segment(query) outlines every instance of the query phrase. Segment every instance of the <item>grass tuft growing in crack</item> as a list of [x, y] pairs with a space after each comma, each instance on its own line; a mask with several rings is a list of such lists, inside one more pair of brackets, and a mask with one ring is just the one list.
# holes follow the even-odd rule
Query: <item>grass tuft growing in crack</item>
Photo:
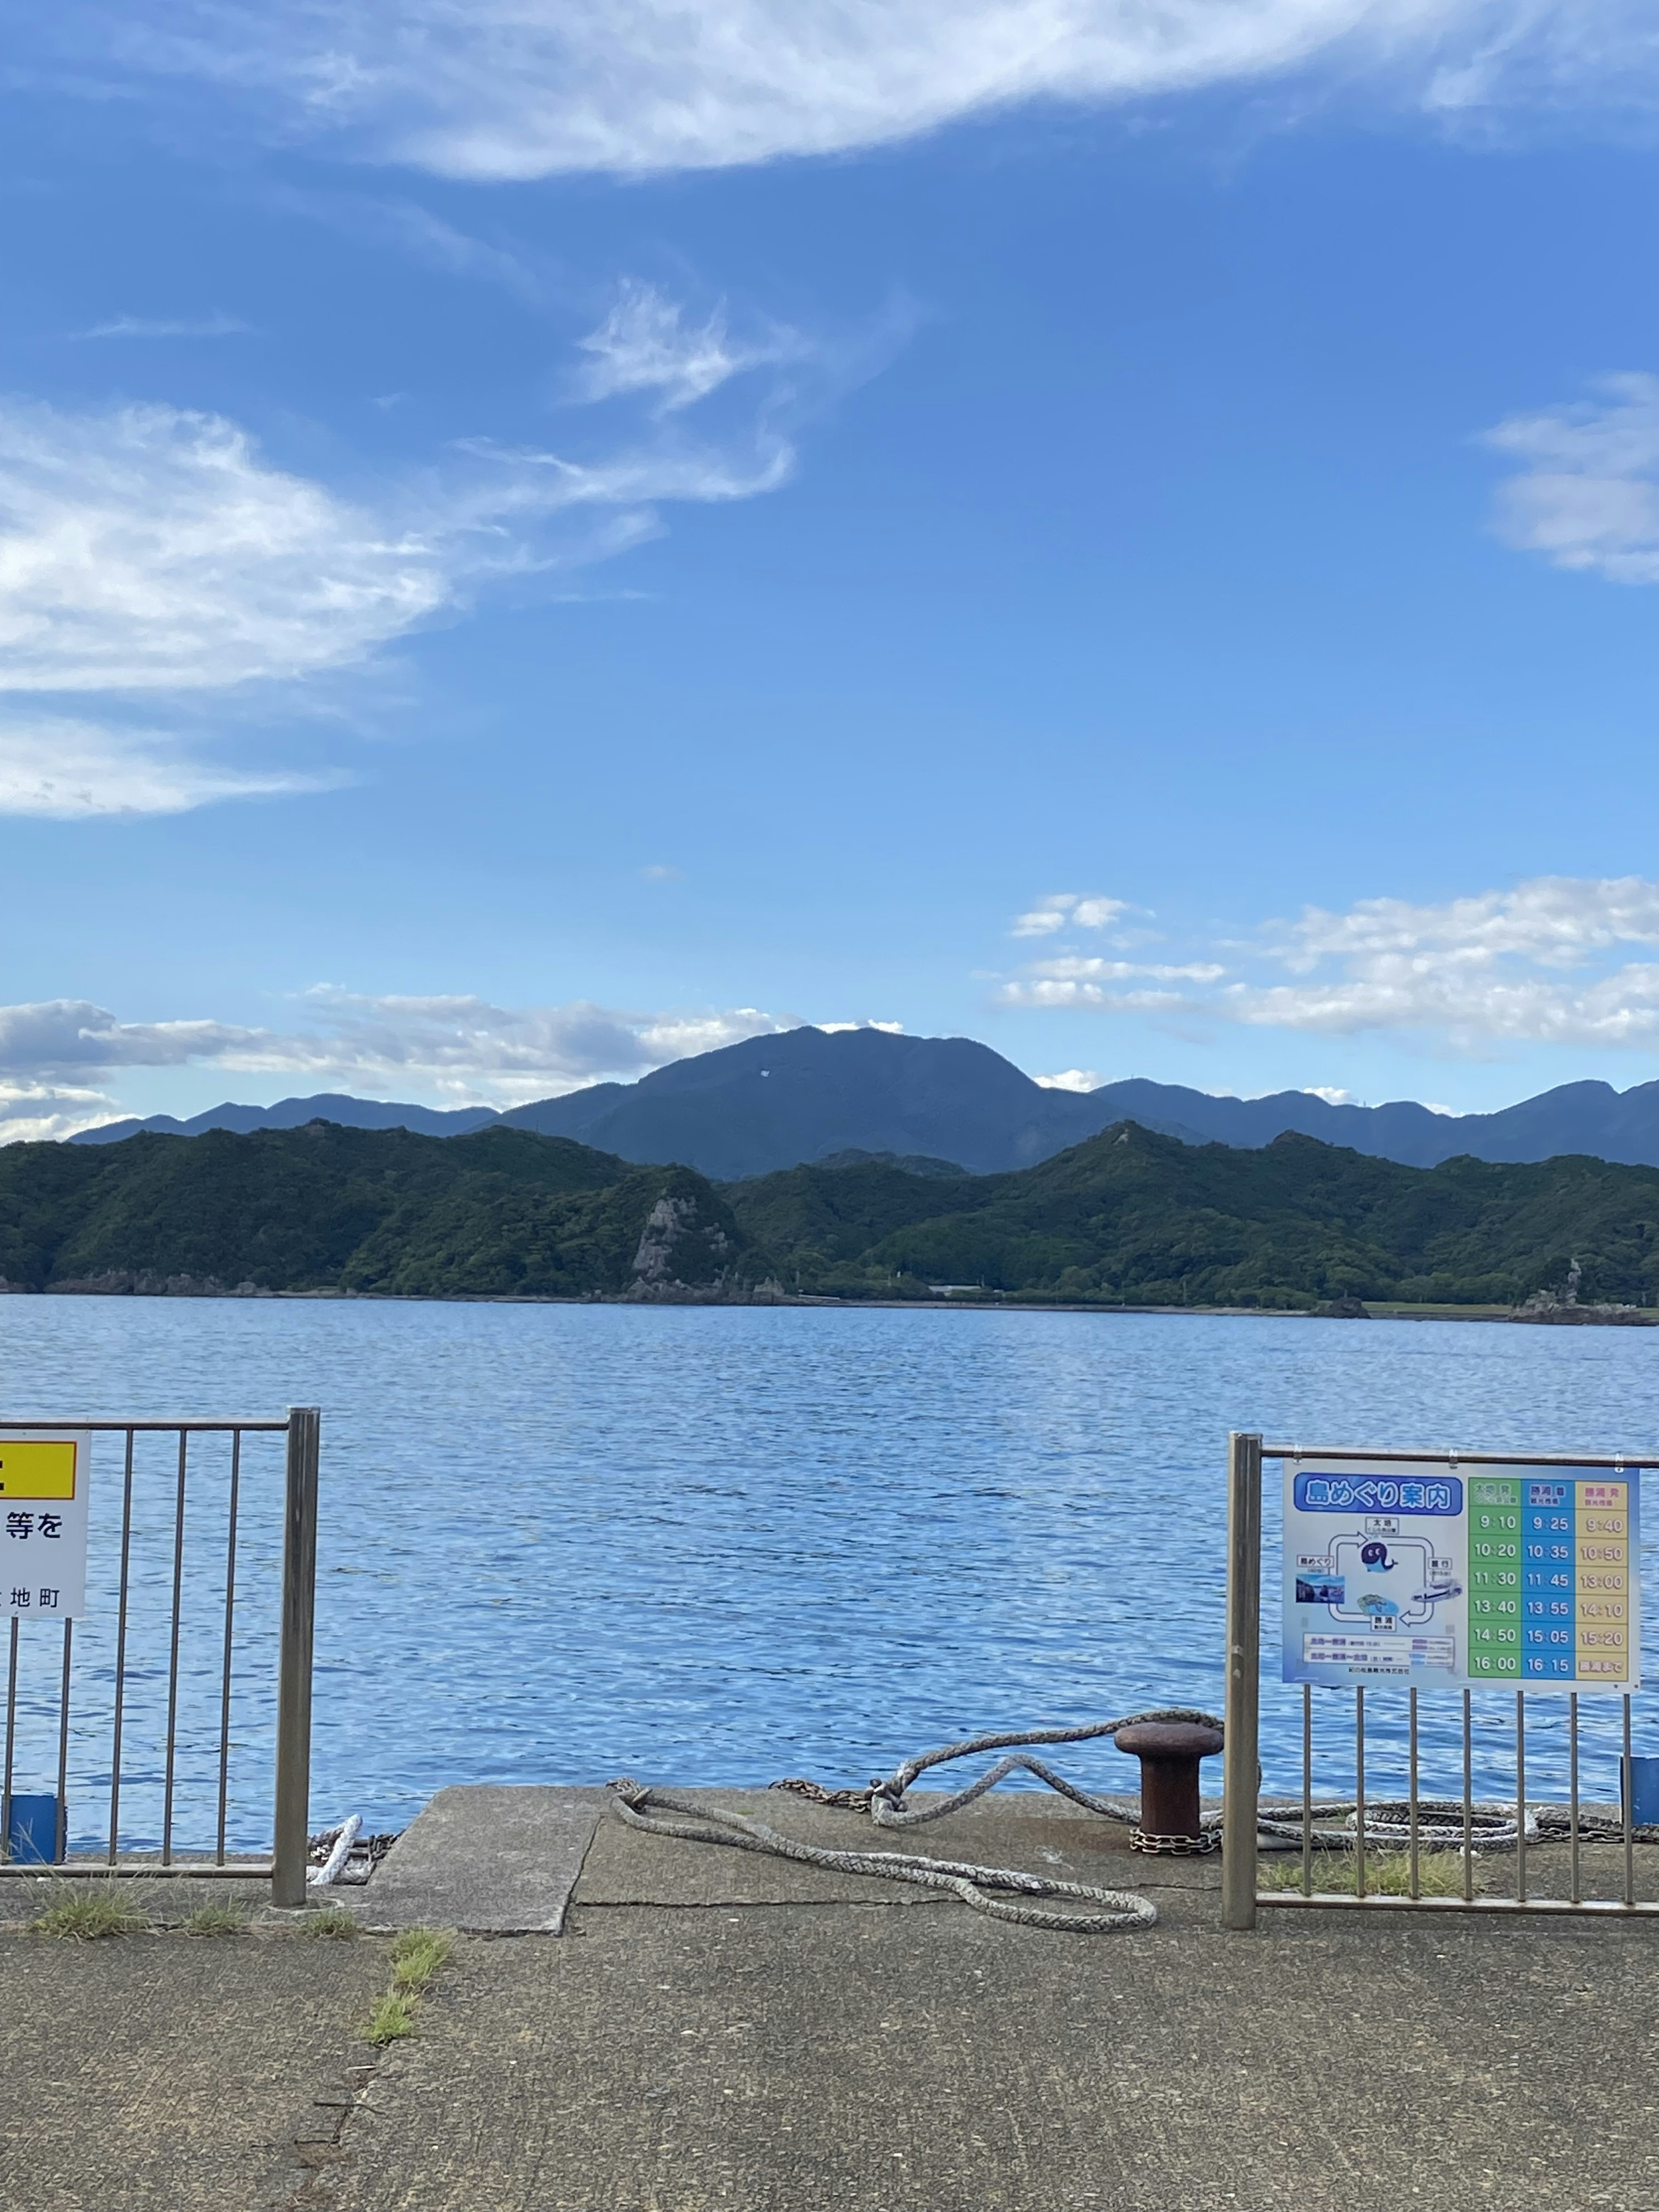
[[32, 1923], [34, 1933], [76, 1941], [91, 1941], [143, 1932], [149, 1927], [145, 1917], [112, 1886], [106, 1887], [66, 1888]]
[[411, 1996], [392, 1990], [379, 1998], [360, 2031], [364, 2040], [380, 2047], [415, 2033], [413, 2014], [416, 1999]]
[[198, 1906], [184, 1923], [185, 1932], [194, 1936], [214, 1938], [234, 1935], [246, 1927], [247, 1916], [241, 1908], [228, 1905], [210, 1903]]
[[451, 1956], [456, 1939], [455, 1931], [417, 1927], [399, 1932], [391, 1946], [392, 1974], [390, 1989], [377, 2002], [359, 2032], [366, 2041], [382, 2046], [415, 2033], [415, 2012], [430, 1982]]
[[355, 1941], [362, 1932], [359, 1920], [348, 1908], [337, 1903], [331, 1903], [306, 1912], [295, 1924], [295, 1933], [308, 1938]]
[[[1462, 1896], [1463, 1885], [1462, 1856], [1458, 1850], [1423, 1848], [1419, 1857], [1419, 1893], [1424, 1896]], [[1410, 1893], [1410, 1858], [1407, 1850], [1372, 1850], [1366, 1857], [1366, 1888], [1371, 1895], [1409, 1896]], [[1317, 1850], [1312, 1861], [1312, 1887], [1315, 1893], [1353, 1895], [1357, 1893], [1358, 1863], [1353, 1854]], [[1299, 1853], [1264, 1859], [1257, 1884], [1261, 1892], [1301, 1891], [1302, 1865]], [[1486, 1887], [1483, 1871], [1475, 1868], [1473, 1886], [1478, 1893]]]
[[403, 1931], [394, 1939], [391, 1950], [393, 1990], [417, 1996], [450, 1957], [455, 1941], [455, 1931], [416, 1928]]

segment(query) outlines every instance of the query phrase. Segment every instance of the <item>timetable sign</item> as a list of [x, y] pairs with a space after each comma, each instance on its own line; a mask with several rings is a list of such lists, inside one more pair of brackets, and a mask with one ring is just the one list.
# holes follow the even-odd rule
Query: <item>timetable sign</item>
[[1283, 1680], [1327, 1684], [1392, 1679], [1416, 1686], [1504, 1683], [1526, 1687], [1628, 1692], [1639, 1686], [1639, 1470], [1588, 1471], [1576, 1467], [1466, 1466], [1447, 1461], [1285, 1462]]

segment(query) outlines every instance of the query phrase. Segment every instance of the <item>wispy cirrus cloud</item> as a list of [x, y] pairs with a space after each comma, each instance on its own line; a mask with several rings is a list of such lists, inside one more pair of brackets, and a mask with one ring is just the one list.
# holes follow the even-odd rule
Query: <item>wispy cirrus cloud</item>
[[321, 10], [307, 0], [141, 0], [124, 9], [70, 0], [34, 34], [101, 87], [112, 52], [128, 71], [202, 82], [276, 135], [330, 135], [365, 157], [475, 180], [524, 179], [580, 171], [627, 174], [726, 167], [890, 143], [972, 115], [1037, 100], [1116, 106], [1228, 84], [1257, 86], [1291, 77], [1399, 106], [1454, 118], [1505, 110], [1650, 104], [1659, 66], [1650, 15], [1634, 0], [890, 0], [878, 9], [830, 0], [343, 0]]
[[1499, 536], [1516, 549], [1540, 553], [1559, 568], [1597, 574], [1614, 582], [1635, 585], [1659, 584], [1659, 375], [1632, 372], [1597, 379], [1593, 398], [1548, 410], [1510, 416], [1486, 434], [1486, 445], [1522, 465], [1498, 490], [1496, 520]]
[[312, 771], [232, 765], [192, 751], [170, 733], [125, 725], [118, 729], [63, 717], [9, 714], [0, 709], [0, 814], [69, 820], [100, 817], [179, 813], [223, 800], [275, 797], [333, 788], [348, 779], [338, 770]]
[[[0, 694], [76, 700], [75, 712], [0, 713], [0, 813], [150, 812], [324, 787], [341, 778], [222, 761], [192, 741], [185, 704], [204, 695], [258, 695], [281, 706], [437, 621], [455, 617], [493, 586], [605, 560], [657, 533], [672, 504], [740, 501], [776, 490], [793, 475], [796, 451], [770, 391], [712, 430], [692, 428], [690, 410], [733, 374], [805, 355], [805, 339], [743, 348], [716, 335], [724, 324], [684, 325], [659, 295], [633, 288], [590, 337], [588, 370], [606, 363], [615, 396], [657, 398], [627, 432], [578, 453], [460, 440], [422, 469], [341, 489], [275, 464], [244, 428], [220, 416], [156, 404], [76, 410], [0, 399]], [[239, 717], [227, 713], [219, 752], [233, 739]], [[649, 310], [655, 350], [637, 316]]]
[[0, 406], [0, 690], [10, 692], [127, 692], [225, 688], [260, 678], [295, 677], [349, 662], [435, 613], [453, 594], [441, 531], [413, 514], [373, 511], [266, 462], [249, 434], [222, 417], [155, 405], [76, 414], [39, 404]]
[[1226, 957], [1154, 964], [1104, 960], [1079, 951], [1031, 963], [1002, 985], [998, 999], [1004, 1006], [1146, 1015], [1184, 1025], [1218, 1022], [1334, 1036], [1407, 1031], [1437, 1050], [1474, 1055], [1511, 1047], [1547, 1044], [1659, 1050], [1659, 960], [1628, 957], [1631, 948], [1659, 945], [1659, 882], [1638, 878], [1594, 879], [1549, 877], [1436, 904], [1375, 897], [1340, 911], [1310, 907], [1293, 921], [1267, 925], [1253, 938], [1214, 948]]
[[574, 380], [580, 398], [597, 402], [621, 395], [653, 393], [662, 413], [672, 414], [698, 402], [737, 375], [807, 360], [815, 349], [801, 332], [777, 325], [748, 339], [733, 337], [723, 304], [699, 322], [687, 316], [683, 307], [651, 285], [630, 279], [623, 283], [603, 322], [579, 343], [589, 359]]
[[533, 254], [516, 243], [505, 243], [463, 228], [408, 197], [320, 191], [285, 185], [270, 191], [270, 201], [284, 211], [301, 216], [359, 243], [380, 250], [390, 250], [426, 269], [446, 276], [496, 285], [530, 307], [546, 306], [552, 290], [548, 271]]
[[172, 319], [121, 315], [93, 325], [77, 335], [85, 339], [208, 339], [252, 334], [254, 326], [242, 319], [221, 312], [198, 318]]

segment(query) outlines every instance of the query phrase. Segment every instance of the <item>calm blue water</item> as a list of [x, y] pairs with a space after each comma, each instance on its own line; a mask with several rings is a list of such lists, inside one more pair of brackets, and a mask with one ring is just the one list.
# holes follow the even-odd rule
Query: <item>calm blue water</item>
[[[435, 1788], [465, 1780], [592, 1782], [624, 1772], [678, 1784], [761, 1783], [789, 1772], [860, 1784], [903, 1755], [973, 1729], [1077, 1722], [1160, 1702], [1220, 1705], [1226, 1430], [1255, 1426], [1294, 1441], [1619, 1450], [1659, 1441], [1659, 1334], [1435, 1324], [918, 1310], [732, 1310], [5, 1297], [0, 1303], [5, 1417], [282, 1412], [290, 1401], [324, 1407], [313, 1815], [400, 1826]], [[239, 1569], [231, 1839], [268, 1841], [281, 1441], [247, 1448]], [[211, 1843], [216, 1773], [226, 1447], [203, 1445], [188, 1486], [177, 1843]], [[136, 1844], [158, 1833], [176, 1446], [141, 1453], [123, 1832]], [[78, 1632], [70, 1798], [76, 1838], [94, 1842], [105, 1825], [121, 1447], [112, 1439], [94, 1463], [94, 1608]], [[58, 1630], [24, 1628], [17, 1785], [49, 1787], [54, 1774]], [[1300, 1699], [1264, 1692], [1264, 1759], [1270, 1786], [1299, 1786]], [[1478, 1789], [1512, 1791], [1512, 1698], [1481, 1697]], [[1320, 1787], [1347, 1788], [1336, 1699], [1322, 1693]], [[1106, 1746], [1068, 1755], [1069, 1768], [1095, 1788], [1123, 1787], [1133, 1767]], [[1612, 1732], [1587, 1725], [1589, 1795], [1615, 1795]], [[1560, 1778], [1549, 1728], [1528, 1728], [1529, 1789]], [[1389, 1699], [1372, 1693], [1373, 1790], [1388, 1782]], [[1425, 1786], [1458, 1787], [1455, 1760], [1431, 1747]], [[1646, 1549], [1649, 1622], [1658, 1620], [1653, 1542]]]

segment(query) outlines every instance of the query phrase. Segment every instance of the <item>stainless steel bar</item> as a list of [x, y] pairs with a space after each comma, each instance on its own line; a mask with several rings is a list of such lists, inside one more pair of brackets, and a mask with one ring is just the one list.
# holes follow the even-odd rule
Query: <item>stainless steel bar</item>
[[[292, 1407], [289, 1415], [276, 1778], [272, 1902], [278, 1906], [301, 1906], [306, 1894], [311, 1715], [320, 1414], [316, 1407]], [[1255, 1728], [1249, 1729], [1250, 1802], [1255, 1803]], [[1250, 1902], [1254, 1918], [1254, 1817], [1250, 1822]], [[1235, 1811], [1224, 1814], [1231, 1838]], [[1231, 1718], [1233, 1692], [1230, 1670], [1228, 1697]], [[1228, 1765], [1228, 1787], [1231, 1789], [1232, 1767]], [[1256, 1679], [1254, 1664], [1249, 1677], [1253, 1688]]]
[[1256, 1917], [1259, 1766], [1260, 1619], [1261, 1496], [1261, 1438], [1257, 1432], [1232, 1432], [1229, 1438], [1228, 1568], [1226, 1598], [1226, 1659], [1224, 1760], [1223, 1927], [1242, 1932], [1255, 1928]]
[[3, 1772], [0, 1776], [0, 1864], [9, 1860], [15, 1751], [16, 1692], [19, 1659], [19, 1620], [15, 1615], [10, 1617], [3, 1765]]
[[1620, 1471], [1659, 1468], [1659, 1455], [1587, 1455], [1577, 1451], [1501, 1453], [1452, 1451], [1443, 1446], [1407, 1449], [1376, 1449], [1365, 1447], [1263, 1443], [1260, 1450], [1262, 1460], [1308, 1459], [1324, 1461], [1364, 1461], [1387, 1463], [1424, 1461], [1459, 1465], [1574, 1467]]
[[67, 1852], [67, 1794], [73, 1621], [66, 1618], [63, 1623], [63, 1640], [58, 1751], [56, 1802], [57, 1805], [53, 1848], [53, 1864], [61, 1863]]
[[[272, 1862], [268, 1858], [219, 1867], [210, 1858], [177, 1858], [166, 1868], [151, 1857], [130, 1858], [112, 1869], [100, 1856], [94, 1860], [65, 1861], [53, 1869], [53, 1879], [88, 1879], [101, 1881], [125, 1878], [147, 1881], [166, 1878], [213, 1880], [270, 1880]], [[0, 1878], [40, 1880], [38, 1868], [26, 1862], [0, 1865]]]
[[1297, 1890], [1264, 1893], [1260, 1901], [1262, 1905], [1314, 1909], [1362, 1907], [1368, 1911], [1446, 1911], [1504, 1914], [1605, 1916], [1659, 1916], [1659, 1902], [1637, 1903], [1628, 1907], [1618, 1900], [1585, 1899], [1576, 1905], [1561, 1899], [1530, 1898], [1520, 1903], [1512, 1897], [1466, 1899], [1428, 1896], [1414, 1900], [1406, 1897], [1373, 1894], [1363, 1899], [1352, 1896], [1320, 1894], [1306, 1899]]
[[1311, 1894], [1312, 1803], [1311, 1778], [1312, 1726], [1311, 1685], [1303, 1684], [1303, 1785], [1302, 1805], [1302, 1889], [1304, 1895]]
[[234, 1644], [233, 1639], [241, 1437], [240, 1431], [233, 1435], [228, 1498], [225, 1609], [222, 1677], [221, 1719], [216, 1863], [222, 1865], [226, 1855], [230, 1719]]
[[1409, 1896], [1413, 1899], [1419, 1897], [1419, 1725], [1418, 1690], [1413, 1686], [1408, 1692], [1408, 1811], [1409, 1830]]
[[1632, 1758], [1632, 1744], [1631, 1695], [1626, 1692], [1623, 1698], [1623, 1769], [1625, 1786], [1623, 1790], [1624, 1904], [1626, 1910], [1635, 1907], [1634, 1866], [1633, 1774]]
[[1569, 1695], [1570, 1822], [1570, 1899], [1576, 1904], [1580, 1900], [1581, 1887], [1580, 1848], [1580, 1798], [1578, 1714], [1578, 1693], [1575, 1691]]
[[179, 1662], [182, 1600], [183, 1548], [186, 1488], [187, 1432], [180, 1430], [179, 1440], [167, 1721], [166, 1727], [161, 1864], [171, 1863], [172, 1838], [175, 1784]]
[[1356, 1720], [1356, 1896], [1363, 1899], [1366, 1894], [1366, 1807], [1364, 1731], [1364, 1687], [1359, 1684], [1355, 1690]]
[[109, 1833], [107, 1859], [112, 1867], [118, 1858], [125, 1668], [129, 1600], [131, 1518], [135, 1438], [133, 1428], [128, 1427], [126, 1434], [113, 1706]]
[[[282, 1419], [229, 1417], [156, 1419], [135, 1420], [72, 1419], [26, 1419], [11, 1417], [0, 1419], [0, 1429], [21, 1428], [32, 1431], [127, 1434], [138, 1433], [191, 1434], [232, 1431], [284, 1433], [289, 1424]], [[1636, 1460], [1627, 1460], [1618, 1463], [1635, 1467], [1650, 1463]]]
[[1516, 1832], [1515, 1894], [1517, 1902], [1524, 1902], [1527, 1894], [1525, 1755], [1525, 1729], [1524, 1692], [1517, 1691], [1516, 1697]]
[[1474, 1893], [1472, 1838], [1473, 1824], [1472, 1771], [1472, 1710], [1470, 1692], [1466, 1688], [1462, 1693], [1462, 1825], [1463, 1828], [1462, 1855], [1463, 1902], [1473, 1902]]

